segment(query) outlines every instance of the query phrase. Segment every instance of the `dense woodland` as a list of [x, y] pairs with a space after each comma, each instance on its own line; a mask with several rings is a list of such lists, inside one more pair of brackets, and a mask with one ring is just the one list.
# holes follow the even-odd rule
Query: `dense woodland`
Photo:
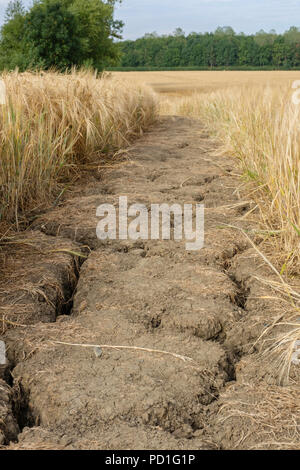
[[268, 33], [261, 31], [254, 35], [236, 34], [231, 27], [220, 27], [213, 33], [192, 33], [187, 35], [178, 27], [173, 34], [160, 36], [155, 33], [147, 34], [143, 37], [134, 41], [125, 41], [121, 43], [122, 53], [123, 53], [120, 65], [124, 67], [155, 67], [159, 68], [168, 67], [201, 67], [205, 68], [222, 67], [262, 67], [287, 68], [300, 67], [300, 28], [292, 27], [283, 35], [279, 35], [273, 30]]

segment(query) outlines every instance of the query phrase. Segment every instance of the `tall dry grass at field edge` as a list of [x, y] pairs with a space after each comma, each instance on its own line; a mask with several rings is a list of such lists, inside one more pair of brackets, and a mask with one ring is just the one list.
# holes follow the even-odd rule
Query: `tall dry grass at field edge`
[[268, 346], [265, 352], [272, 361], [277, 369], [279, 380], [284, 382], [288, 379], [291, 363], [299, 348], [300, 336], [299, 314], [300, 310], [300, 295], [292, 286], [293, 282], [299, 284], [300, 268], [300, 111], [300, 105], [295, 105], [292, 100], [293, 88], [288, 81], [285, 85], [260, 86], [256, 85], [235, 87], [208, 94], [197, 93], [190, 97], [176, 98], [165, 98], [161, 100], [161, 114], [181, 115], [199, 118], [222, 145], [220, 149], [226, 155], [233, 155], [239, 159], [243, 175], [248, 183], [249, 193], [259, 209], [264, 233], [269, 236], [268, 247], [271, 262], [258, 250], [262, 257], [279, 276], [275, 291], [288, 300], [286, 311], [282, 311], [282, 317], [262, 334], [261, 340]]
[[126, 146], [152, 124], [156, 118], [157, 109], [155, 96], [151, 89], [141, 85], [134, 85], [107, 75], [100, 78], [88, 71], [75, 71], [65, 75], [53, 72], [41, 73], [7, 73], [1, 76], [6, 86], [6, 104], [0, 107], [0, 221], [13, 222], [30, 210], [40, 206], [51, 199], [81, 166], [91, 162], [97, 162]]
[[222, 143], [222, 151], [226, 154], [234, 155], [239, 159], [244, 176], [249, 181], [253, 181], [255, 187], [260, 188], [256, 193], [266, 230], [277, 234], [278, 248], [281, 253], [282, 269], [298, 265], [300, 249], [300, 106], [295, 106], [292, 101], [292, 87], [288, 84], [279, 86], [241, 86], [237, 88], [224, 90], [210, 94], [196, 94], [191, 97], [175, 99], [162, 99], [161, 106], [161, 114], [174, 114], [190, 116], [200, 118]]

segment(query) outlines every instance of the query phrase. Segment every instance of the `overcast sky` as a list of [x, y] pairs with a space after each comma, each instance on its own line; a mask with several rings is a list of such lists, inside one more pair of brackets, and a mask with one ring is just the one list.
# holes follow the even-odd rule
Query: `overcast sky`
[[[124, 39], [134, 39], [142, 36], [146, 33], [155, 31], [160, 34], [172, 32], [176, 27], [180, 27], [187, 33], [193, 31], [198, 32], [213, 31], [219, 26], [232, 26], [237, 32], [254, 33], [261, 29], [268, 31], [273, 28], [278, 32], [283, 32], [291, 26], [300, 26], [300, 0], [123, 0], [122, 5], [117, 8], [116, 18], [125, 21]], [[0, 0], [0, 21], [3, 21], [3, 15], [9, 0]], [[24, 0], [25, 5], [32, 4], [31, 0]]]

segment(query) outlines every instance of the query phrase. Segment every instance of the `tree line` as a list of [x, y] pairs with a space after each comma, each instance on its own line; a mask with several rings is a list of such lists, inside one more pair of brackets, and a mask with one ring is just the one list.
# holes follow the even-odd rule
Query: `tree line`
[[28, 69], [46, 69], [53, 68], [64, 70], [74, 66], [88, 66], [99, 70], [115, 66], [135, 68], [142, 67], [156, 68], [197, 67], [201, 68], [252, 67], [295, 68], [300, 67], [300, 28], [292, 27], [283, 34], [278, 34], [273, 30], [268, 33], [262, 30], [253, 35], [238, 34], [230, 27], [220, 27], [213, 33], [191, 33], [187, 35], [179, 27], [171, 35], [159, 35], [155, 32], [133, 41], [121, 41], [123, 23], [114, 18], [115, 4], [123, 0], [34, 0], [32, 8], [26, 9], [21, 0], [11, 0], [5, 13], [5, 20], [0, 30], [0, 70], [11, 70], [17, 68], [21, 71]]
[[278, 34], [273, 29], [268, 33], [262, 30], [253, 35], [247, 35], [243, 33], [236, 34], [232, 27], [220, 27], [213, 33], [198, 33], [194, 32], [186, 35], [181, 28], [177, 28], [172, 35], [160, 35], [154, 32], [134, 41], [130, 40], [121, 42], [122, 56], [120, 62], [121, 67], [155, 67], [159, 68], [168, 67], [198, 67], [202, 68], [225, 67], [263, 67], [286, 68], [300, 67], [300, 28], [292, 27], [283, 34]]
[[21, 71], [28, 69], [44, 69], [55, 68], [59, 70], [64, 70], [73, 66], [86, 66], [101, 70], [105, 67], [118, 64], [120, 60], [120, 45], [114, 40], [121, 39], [122, 22], [114, 19], [114, 5], [122, 0], [35, 0], [31, 9], [25, 9], [21, 0], [14, 0], [9, 3], [5, 16], [5, 20], [0, 32], [0, 70], [11, 70], [17, 68]]

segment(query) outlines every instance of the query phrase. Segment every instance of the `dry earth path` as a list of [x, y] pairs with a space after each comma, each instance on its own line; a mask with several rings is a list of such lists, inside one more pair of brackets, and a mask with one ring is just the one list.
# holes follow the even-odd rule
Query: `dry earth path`
[[[165, 118], [130, 149], [124, 161], [75, 191], [59, 206], [36, 220], [26, 234], [27, 244], [19, 253], [15, 245], [5, 257], [7, 279], [0, 294], [1, 308], [9, 321], [28, 326], [7, 329], [3, 334], [8, 351], [12, 376], [0, 389], [2, 404], [2, 444], [18, 438], [17, 448], [115, 449], [213, 449], [256, 446], [256, 429], [246, 438], [249, 424], [223, 417], [221, 407], [237, 395], [254, 407], [255, 393], [249, 398], [249, 384], [253, 375], [253, 367], [248, 359], [251, 345], [263, 326], [271, 304], [258, 298], [262, 289], [250, 274], [265, 269], [242, 233], [227, 226], [246, 227], [249, 203], [239, 198], [240, 179], [234, 173], [235, 162], [215, 155], [215, 146], [198, 122], [184, 118]], [[118, 205], [120, 195], [127, 196], [129, 204], [142, 203], [149, 207], [153, 203], [205, 203], [205, 247], [199, 251], [186, 251], [185, 242], [167, 241], [99, 241], [96, 236], [96, 208], [103, 203]], [[69, 343], [129, 346], [133, 349], [103, 348], [99, 358], [93, 348], [58, 344], [53, 341]], [[192, 358], [187, 362], [173, 355], [156, 353], [152, 349]], [[18, 274], [12, 276], [9, 267], [13, 258], [13, 270], [19, 267]], [[81, 251], [87, 258], [76, 256]]]

